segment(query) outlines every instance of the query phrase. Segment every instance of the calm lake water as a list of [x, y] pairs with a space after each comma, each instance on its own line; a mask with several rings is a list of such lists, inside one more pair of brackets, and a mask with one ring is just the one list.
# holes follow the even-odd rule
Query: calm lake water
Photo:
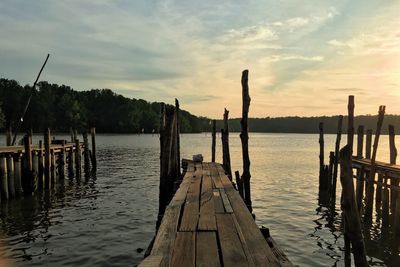
[[[143, 252], [137, 252], [138, 248], [146, 248], [153, 236], [158, 207], [159, 141], [157, 135], [97, 135], [98, 170], [96, 177], [79, 181], [66, 179], [64, 184], [57, 187], [56, 191], [48, 195], [42, 195], [1, 203], [0, 256], [8, 258], [9, 262], [19, 266], [134, 266], [143, 258]], [[343, 238], [340, 228], [340, 215], [332, 219], [328, 218], [326, 208], [318, 205], [318, 189], [319, 153], [318, 134], [264, 134], [252, 133], [250, 137], [250, 150], [253, 206], [257, 224], [270, 228], [271, 234], [293, 263], [300, 266], [343, 266]], [[368, 259], [371, 266], [400, 266], [400, 258], [398, 253], [390, 252], [386, 239], [375, 223], [370, 232], [370, 239], [366, 240]], [[181, 157], [191, 158], [193, 154], [202, 153], [206, 161], [210, 161], [211, 145], [211, 134], [183, 134], [181, 138]], [[232, 170], [242, 170], [240, 140], [237, 133], [231, 133], [230, 142]], [[378, 153], [378, 160], [389, 161], [387, 136], [382, 136]], [[330, 150], [334, 148], [335, 135], [326, 135], [326, 159]], [[222, 159], [220, 142], [217, 142], [217, 159]], [[341, 189], [338, 181], [338, 197]], [[340, 208], [337, 203], [337, 213], [340, 214]], [[4, 145], [4, 140], [0, 139], [0, 145]]]

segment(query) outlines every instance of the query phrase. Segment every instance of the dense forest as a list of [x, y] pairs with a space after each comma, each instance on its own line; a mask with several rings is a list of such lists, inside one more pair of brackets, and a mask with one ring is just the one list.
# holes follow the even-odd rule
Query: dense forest
[[[40, 82], [36, 88], [27, 85], [21, 86], [16, 80], [0, 79], [0, 130], [9, 125], [14, 125], [19, 118], [28, 98], [32, 93], [32, 98], [23, 123], [23, 129], [32, 129], [37, 133], [48, 127], [55, 131], [68, 132], [70, 127], [81, 129], [96, 126], [97, 132], [110, 133], [137, 133], [141, 132], [150, 133], [157, 130], [159, 126], [159, 117], [160, 103], [156, 102], [151, 103], [141, 99], [131, 99], [115, 93], [109, 89], [94, 89], [87, 91], [76, 91], [68, 86]], [[336, 133], [338, 116], [324, 116], [320, 117], [249, 118], [249, 128], [250, 132], [291, 133], [318, 133], [318, 122], [324, 122], [325, 133]], [[210, 119], [193, 115], [183, 109], [180, 116], [181, 132], [188, 133], [210, 131]], [[355, 116], [355, 129], [360, 125], [364, 125], [366, 129], [376, 129], [377, 115]], [[400, 115], [386, 115], [384, 120], [383, 133], [387, 133], [387, 124], [393, 124], [398, 134], [400, 127]], [[240, 119], [230, 119], [230, 132], [240, 132]], [[345, 117], [343, 123], [343, 129], [347, 128], [347, 118]], [[223, 122], [217, 121], [217, 129], [221, 128]]]
[[[137, 133], [141, 132], [150, 133], [158, 130], [159, 122], [160, 103], [155, 102], [151, 103], [141, 99], [130, 99], [117, 94], [108, 89], [94, 89], [87, 91], [76, 91], [68, 86], [40, 82], [35, 89], [27, 85], [22, 87], [16, 80], [0, 79], [0, 129], [9, 125], [13, 126], [20, 117], [28, 98], [32, 93], [32, 98], [23, 123], [24, 129], [31, 129], [35, 132], [40, 132], [47, 127], [60, 132], [67, 132], [71, 127], [79, 129], [95, 126], [98, 132], [117, 133]], [[197, 117], [182, 109], [180, 114], [181, 132], [201, 132], [209, 127], [209, 120], [202, 117]]]

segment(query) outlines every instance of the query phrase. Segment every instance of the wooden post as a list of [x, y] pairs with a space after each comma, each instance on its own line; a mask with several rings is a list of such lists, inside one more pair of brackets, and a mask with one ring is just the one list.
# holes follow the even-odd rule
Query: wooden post
[[96, 148], [96, 131], [95, 127], [92, 127], [91, 130], [91, 137], [92, 155], [92, 168], [95, 172], [97, 168]]
[[11, 126], [7, 127], [6, 128], [6, 144], [7, 146], [11, 146], [12, 144], [12, 131]]
[[51, 156], [50, 152], [51, 140], [51, 135], [50, 130], [48, 127], [45, 131], [44, 136], [44, 141], [45, 157], [44, 178], [45, 176], [44, 187], [47, 191], [48, 190], [51, 188]]
[[84, 145], [84, 149], [83, 153], [84, 157], [84, 170], [86, 174], [88, 174], [90, 169], [90, 153], [89, 148], [88, 135], [86, 131], [83, 134]]
[[56, 174], [56, 161], [55, 157], [56, 157], [54, 150], [55, 149], [51, 149], [51, 180], [52, 180], [51, 182], [54, 187], [57, 179]]
[[367, 159], [371, 159], [371, 152], [372, 136], [372, 129], [368, 129], [366, 135], [366, 154], [365, 158]]
[[[395, 144], [395, 132], [393, 124], [388, 126], [389, 132], [389, 139], [390, 159], [390, 164], [396, 164], [397, 154], [397, 150]], [[393, 188], [398, 186], [399, 184], [399, 180], [397, 179], [391, 179], [390, 182], [391, 186], [390, 193], [391, 197], [390, 198], [390, 209], [392, 214], [394, 214], [396, 209], [396, 201], [398, 193], [398, 192]]]
[[0, 170], [1, 188], [1, 198], [4, 200], [8, 200], [9, 198], [8, 186], [7, 169], [7, 161], [5, 155], [0, 155]]
[[15, 197], [15, 193], [14, 174], [14, 164], [12, 155], [10, 153], [7, 158], [7, 169], [8, 185], [9, 197], [11, 198]]
[[15, 173], [14, 180], [15, 178], [14, 182], [16, 194], [17, 195], [21, 196], [23, 194], [22, 183], [21, 181], [22, 179], [21, 159], [21, 155], [22, 154], [18, 153], [14, 155], [14, 175]]
[[177, 166], [174, 162], [175, 159], [173, 155], [176, 153], [174, 144], [174, 140], [176, 132], [176, 117], [175, 108], [171, 106], [163, 106], [161, 112], [161, 121], [162, 121], [160, 129], [160, 144], [162, 145], [161, 152], [160, 180], [159, 193], [159, 208], [157, 224], [157, 229], [160, 224], [166, 207], [170, 201], [173, 195], [174, 184], [176, 179], [178, 176], [178, 172], [175, 167]]
[[34, 175], [33, 170], [32, 154], [31, 139], [29, 134], [24, 135], [24, 148], [25, 154], [24, 152], [25, 162], [24, 169], [22, 179], [22, 184], [24, 193], [28, 194], [32, 194], [35, 191], [36, 187], [36, 181], [34, 181], [38, 178]]
[[223, 148], [224, 146], [223, 153], [224, 154], [223, 156], [224, 160], [223, 163], [225, 171], [229, 179], [232, 181], [231, 163], [230, 159], [229, 140], [229, 133], [228, 118], [229, 112], [225, 107], [223, 116], [224, 126], [223, 135], [221, 136], [223, 141]]
[[339, 156], [339, 152], [341, 139], [342, 131], [343, 117], [344, 116], [340, 115], [338, 120], [337, 135], [335, 145], [335, 157], [333, 174], [332, 183], [332, 192], [331, 201], [333, 202], [333, 206], [335, 206], [336, 192], [337, 176], [338, 170]]
[[68, 152], [68, 177], [71, 178], [74, 176], [74, 171], [75, 159], [74, 155], [73, 146], [70, 146]]
[[59, 177], [61, 180], [65, 178], [65, 169], [66, 155], [65, 140], [63, 140], [62, 143], [62, 149], [60, 154], [59, 155], [59, 160], [58, 169]]
[[319, 166], [320, 164], [319, 183], [319, 189], [320, 191], [324, 189], [325, 189], [325, 174], [324, 155], [324, 139], [323, 124], [321, 121], [319, 124], [319, 138], [320, 152], [319, 157], [320, 161]]
[[368, 266], [364, 242], [362, 232], [361, 224], [355, 197], [354, 190], [353, 180], [352, 163], [352, 151], [350, 146], [346, 145], [340, 152], [340, 161], [341, 173], [340, 178], [343, 192], [342, 197], [342, 208], [345, 219], [345, 227], [347, 231], [347, 236], [351, 242], [355, 264], [355, 266]]
[[70, 127], [70, 131], [71, 143], [74, 143], [75, 141], [75, 135], [72, 127]]
[[213, 120], [212, 123], [212, 162], [215, 162], [216, 142], [216, 120]]
[[382, 199], [382, 195], [383, 179], [383, 175], [382, 173], [378, 173], [378, 178], [376, 188], [375, 203], [375, 207], [377, 212], [380, 211]]
[[38, 159], [38, 187], [41, 189], [45, 188], [44, 187], [44, 163], [43, 154], [44, 156], [43, 149], [43, 145], [42, 140], [39, 140], [39, 144]]
[[39, 159], [38, 152], [34, 151], [32, 151], [32, 174], [35, 180], [34, 179], [33, 186], [34, 187], [33, 191], [36, 191], [38, 187], [38, 182], [39, 164]]
[[[356, 200], [359, 213], [360, 213], [362, 205], [362, 201], [364, 189], [364, 171], [362, 167], [361, 169], [357, 169], [356, 178], [357, 176], [356, 189]], [[363, 148], [364, 126], [360, 125], [358, 128], [357, 135], [357, 158], [361, 159], [363, 154]]]
[[329, 160], [328, 175], [329, 180], [328, 183], [329, 188], [327, 189], [331, 190], [332, 188], [332, 182], [333, 170], [335, 155], [333, 151], [331, 151], [329, 156]]
[[347, 143], [349, 146], [351, 150], [351, 156], [352, 154], [353, 149], [354, 131], [354, 106], [355, 108], [354, 101], [354, 96], [352, 95], [350, 95], [348, 99], [348, 124], [347, 139]]
[[235, 171], [236, 182], [238, 190], [239, 193], [243, 200], [244, 200], [243, 187], [243, 182], [240, 176], [239, 171]]
[[180, 177], [181, 172], [180, 159], [180, 132], [179, 111], [180, 110], [179, 103], [178, 99], [175, 99], [175, 105], [176, 127], [176, 147], [177, 145], [176, 152], [176, 162], [177, 166], [176, 168], [178, 173], [177, 173]]
[[81, 178], [81, 163], [82, 165], [81, 158], [81, 149], [79, 139], [75, 139], [75, 159], [76, 177], [77, 179]]
[[372, 209], [373, 205], [374, 189], [375, 166], [375, 163], [378, 145], [380, 135], [383, 121], [385, 112], [385, 106], [380, 106], [379, 108], [379, 112], [376, 132], [374, 141], [372, 154], [371, 161], [371, 166], [369, 174], [369, 179], [367, 180], [366, 187], [367, 187], [366, 194], [366, 202], [365, 217], [369, 223], [372, 219]]
[[[243, 168], [243, 172], [241, 178], [243, 182], [245, 203], [251, 214], [252, 210], [251, 192], [250, 183], [251, 176], [250, 171], [250, 162], [248, 148], [248, 138], [249, 140], [248, 131], [248, 118], [249, 108], [251, 100], [249, 95], [248, 78], [248, 70], [244, 70], [242, 73], [241, 83], [242, 85], [242, 118], [240, 122], [241, 126], [241, 132], [240, 137], [242, 145]], [[229, 170], [230, 168], [230, 160], [229, 162]]]
[[382, 194], [382, 227], [388, 227], [389, 225], [389, 191], [387, 181], [387, 177], [385, 177], [384, 180], [384, 182]]

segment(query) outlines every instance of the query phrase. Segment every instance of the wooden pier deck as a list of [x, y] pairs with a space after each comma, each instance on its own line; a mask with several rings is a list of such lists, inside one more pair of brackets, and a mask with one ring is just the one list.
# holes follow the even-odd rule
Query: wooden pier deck
[[179, 188], [166, 209], [149, 256], [138, 266], [142, 267], [149, 266], [294, 266], [278, 248], [272, 239], [265, 238], [256, 224], [251, 214], [221, 165], [216, 163], [195, 163], [191, 161], [185, 161], [187, 165], [185, 174]]

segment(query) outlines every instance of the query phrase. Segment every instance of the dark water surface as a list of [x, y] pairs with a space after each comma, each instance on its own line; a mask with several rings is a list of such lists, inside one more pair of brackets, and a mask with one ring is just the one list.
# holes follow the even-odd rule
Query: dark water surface
[[[143, 252], [137, 252], [138, 247], [145, 249], [153, 236], [158, 205], [159, 142], [157, 135], [97, 135], [98, 168], [97, 175], [88, 179], [83, 178], [79, 181], [67, 179], [48, 195], [40, 194], [20, 200], [12, 200], [7, 203], [1, 203], [0, 256], [19, 266], [134, 266], [143, 258]], [[334, 219], [325, 207], [318, 204], [318, 158], [319, 148], [317, 135], [307, 134], [250, 134], [250, 150], [253, 206], [257, 223], [269, 227], [272, 235], [294, 263], [301, 266], [343, 266], [343, 238], [341, 231], [339, 214]], [[389, 247], [390, 232], [382, 234], [377, 220], [367, 233], [368, 239], [366, 243], [369, 263], [374, 266], [400, 266], [400, 256]], [[211, 136], [203, 134], [184, 134], [181, 138], [181, 152], [183, 157], [190, 157], [194, 154], [202, 153], [206, 160], [210, 160], [211, 144]], [[232, 169], [241, 171], [241, 151], [240, 140], [237, 133], [231, 133], [230, 138]], [[383, 135], [378, 154], [379, 159], [388, 161], [388, 139]], [[327, 153], [334, 148], [334, 135], [326, 135]], [[217, 159], [221, 158], [221, 149], [218, 142]], [[339, 202], [335, 211], [340, 214]], [[337, 196], [341, 190], [339, 181]], [[4, 140], [0, 140], [0, 144], [4, 145]]]

